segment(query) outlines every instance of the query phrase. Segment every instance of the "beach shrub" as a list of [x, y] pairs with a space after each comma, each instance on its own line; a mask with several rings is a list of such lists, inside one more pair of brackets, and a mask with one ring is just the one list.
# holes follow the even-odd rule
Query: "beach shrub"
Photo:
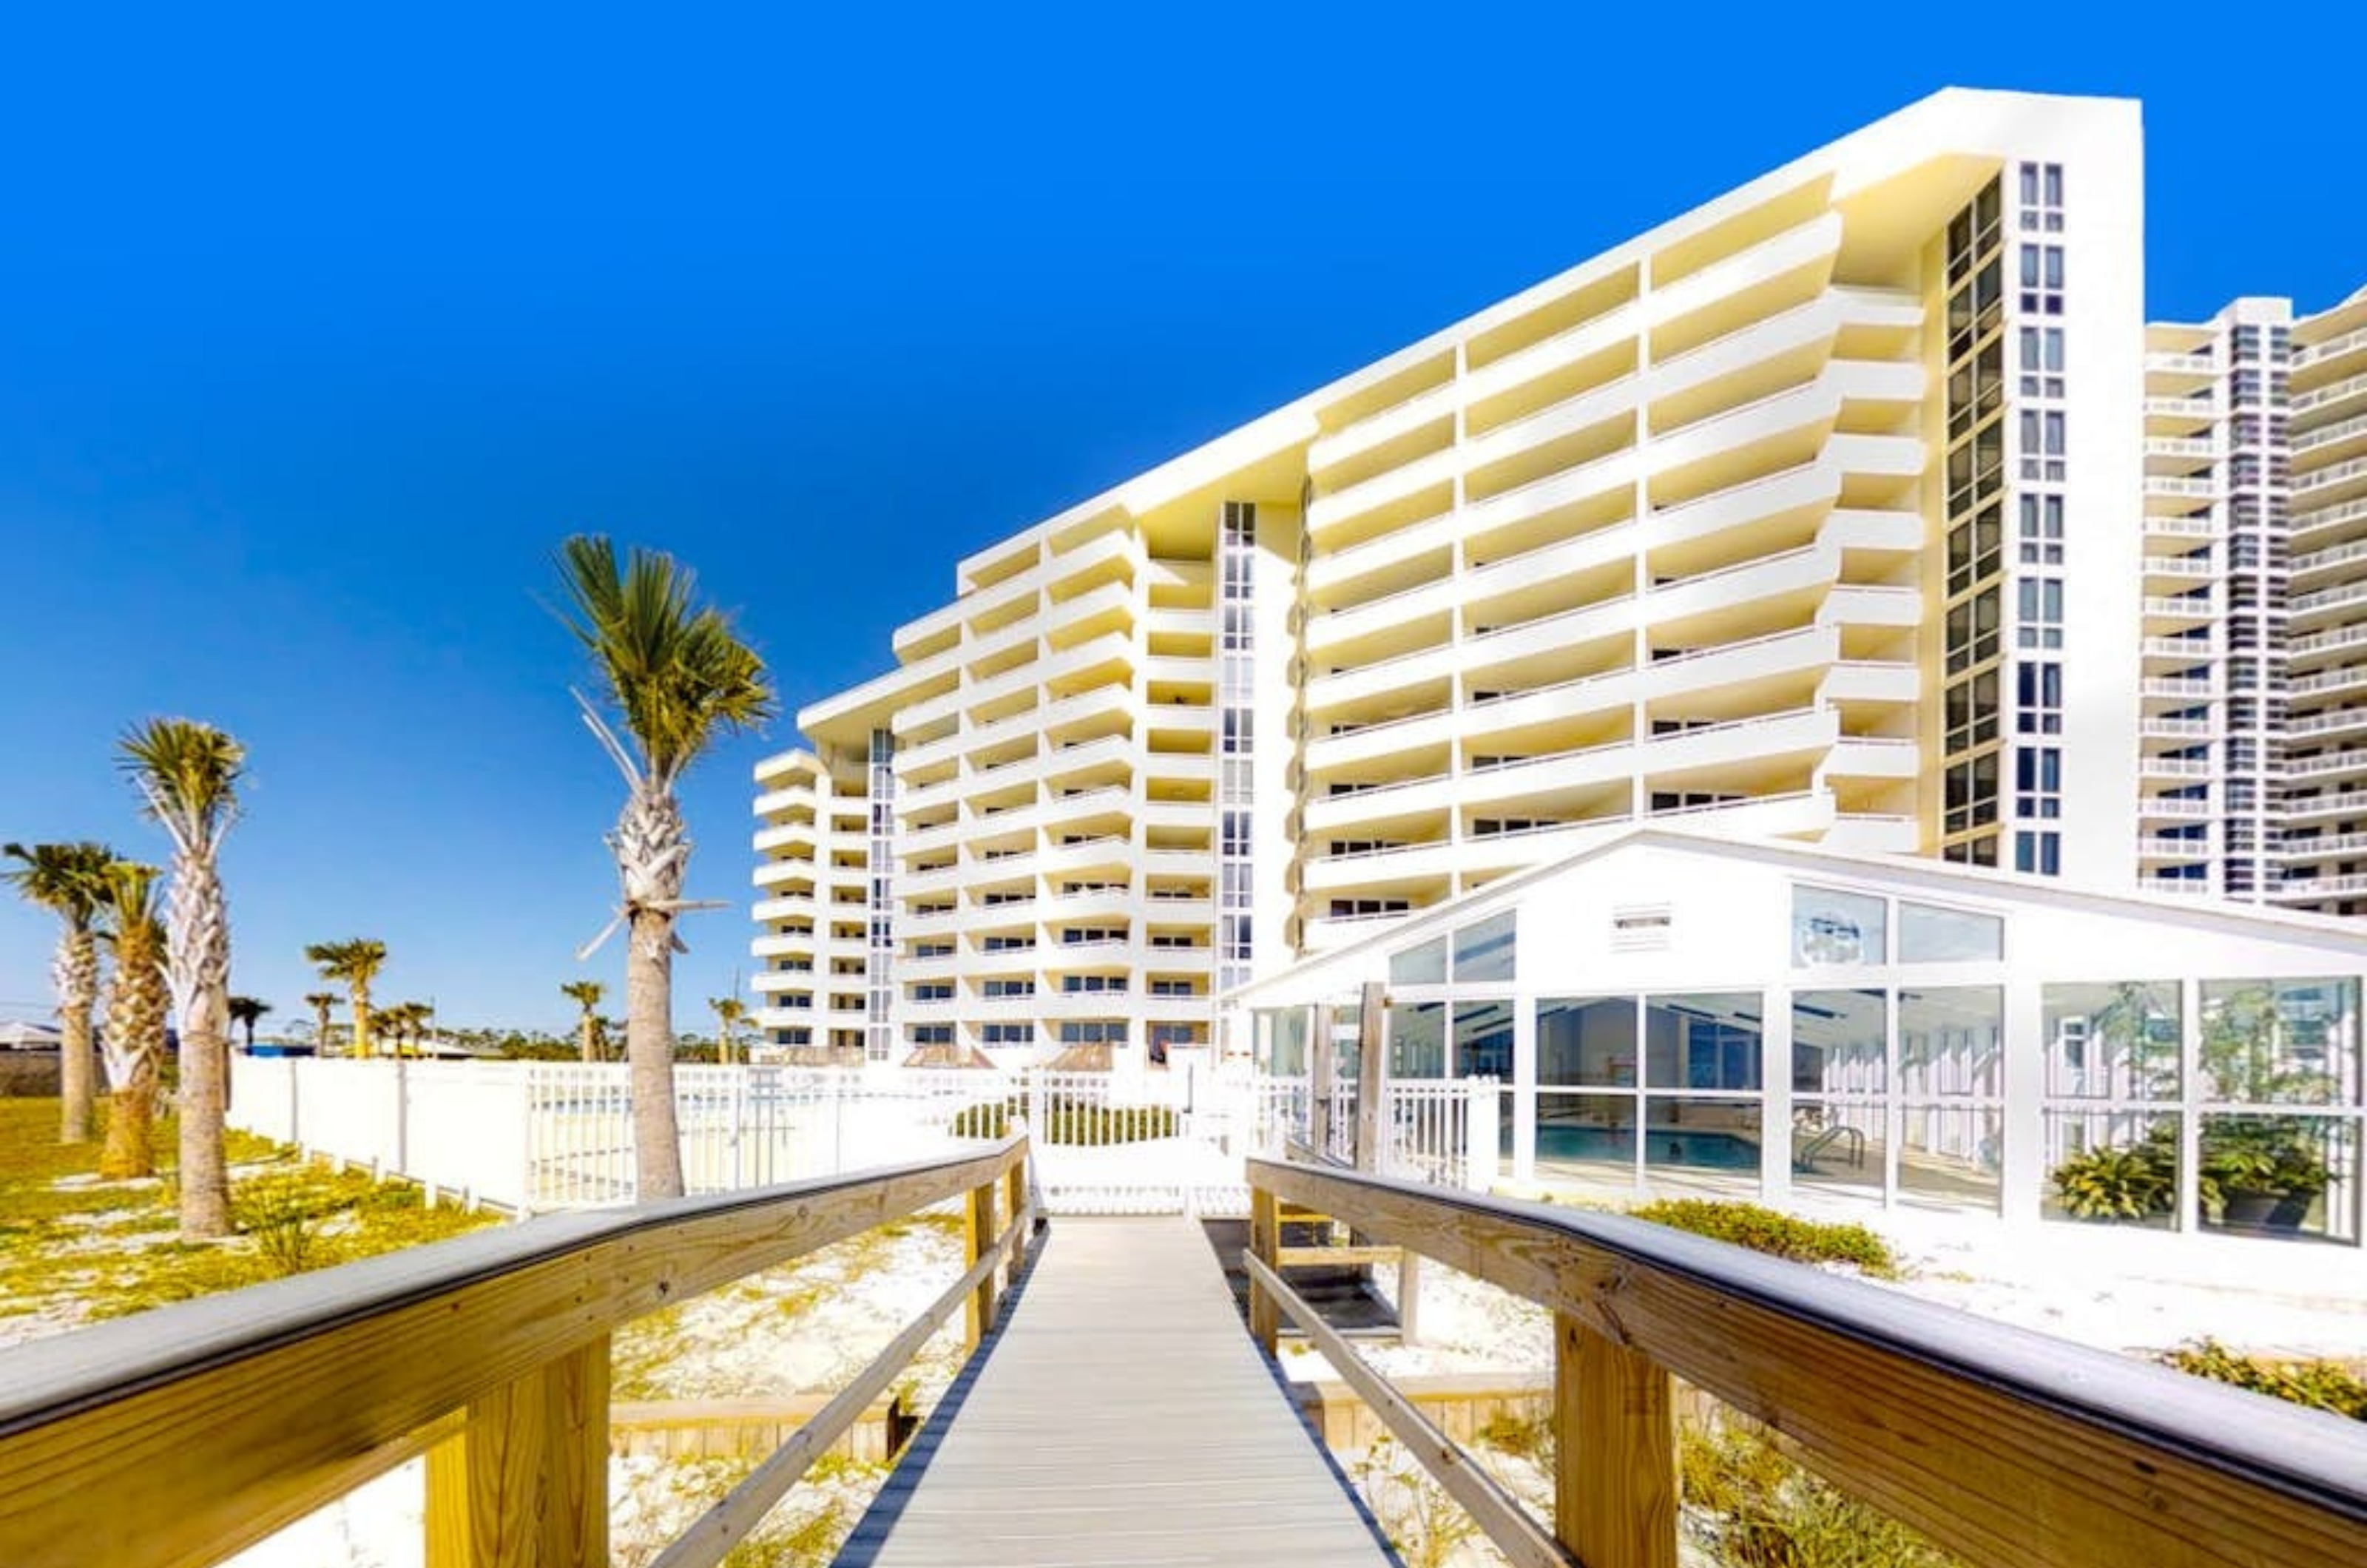
[[[1144, 1141], [1175, 1136], [1179, 1130], [1179, 1117], [1172, 1108], [1156, 1106], [1106, 1106], [1065, 1096], [1052, 1096], [1042, 1106], [1042, 1125], [1032, 1129], [1036, 1137], [1046, 1144], [1099, 1145]], [[953, 1136], [997, 1139], [1007, 1135], [1014, 1122], [1025, 1119], [1026, 1109], [1024, 1100], [1014, 1097], [1004, 1101], [973, 1103], [955, 1114], [949, 1125]]]
[[1731, 1420], [1713, 1417], [1680, 1432], [1680, 1476], [1685, 1526], [1711, 1561], [1729, 1568], [1955, 1568], [1956, 1562], [1908, 1527], [1850, 1497], [1797, 1465], [1773, 1439]]
[[1633, 1216], [1801, 1263], [1842, 1263], [1875, 1278], [1895, 1278], [1899, 1271], [1897, 1258], [1886, 1242], [1863, 1224], [1812, 1222], [1749, 1202], [1678, 1199], [1655, 1201], [1627, 1211]]
[[2164, 1354], [2160, 1359], [2178, 1370], [2290, 1402], [2367, 1422], [2367, 1380], [2339, 1362], [2329, 1360], [2281, 1361], [2244, 1355], [2209, 1337], [2184, 1344]]

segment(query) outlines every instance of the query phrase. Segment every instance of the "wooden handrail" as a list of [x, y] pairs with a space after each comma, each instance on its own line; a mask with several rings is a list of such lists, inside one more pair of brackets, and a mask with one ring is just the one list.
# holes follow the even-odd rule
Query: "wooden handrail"
[[[1285, 1200], [1428, 1256], [1552, 1310], [1556, 1316], [1556, 1538], [1589, 1568], [1665, 1568], [1676, 1561], [1676, 1483], [1670, 1392], [1673, 1374], [1791, 1438], [1802, 1461], [1847, 1492], [1912, 1526], [1976, 1568], [2076, 1562], [2107, 1568], [2367, 1562], [2367, 1427], [2168, 1370], [1988, 1322], [1886, 1290], [1631, 1219], [1490, 1199], [1350, 1172], [1252, 1158], [1253, 1251], [1271, 1269], [1280, 1253], [1276, 1205]], [[1253, 1281], [1251, 1324], [1269, 1334], [1280, 1303]]]
[[964, 1297], [991, 1316], [998, 1237], [991, 1194], [1023, 1192], [1027, 1142], [1016, 1136], [975, 1155], [733, 1194], [550, 1217], [144, 1314], [0, 1354], [0, 1558], [10, 1568], [205, 1568], [424, 1450], [429, 1452], [429, 1563], [485, 1568], [605, 1564], [608, 1336], [629, 1320], [947, 1200], [986, 1191], [985, 1212], [972, 1198]]

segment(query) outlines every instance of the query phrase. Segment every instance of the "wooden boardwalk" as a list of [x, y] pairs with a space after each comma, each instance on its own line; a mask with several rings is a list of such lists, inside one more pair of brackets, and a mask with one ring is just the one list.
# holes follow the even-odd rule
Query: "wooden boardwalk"
[[1392, 1561], [1256, 1350], [1199, 1226], [1183, 1219], [1060, 1219], [1048, 1233], [1026, 1284], [983, 1355], [933, 1418], [837, 1560], [843, 1568], [1025, 1565], [1260, 1563], [1371, 1568]]

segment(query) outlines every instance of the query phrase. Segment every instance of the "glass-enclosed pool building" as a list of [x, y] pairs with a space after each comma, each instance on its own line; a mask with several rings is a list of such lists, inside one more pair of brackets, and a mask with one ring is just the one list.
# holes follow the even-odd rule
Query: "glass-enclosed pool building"
[[1507, 1184], [1587, 1196], [1730, 1195], [1802, 1208], [1917, 1207], [2047, 1221], [2357, 1245], [2361, 1226], [2361, 983], [2367, 975], [2367, 932], [2355, 922], [2168, 897], [2095, 893], [1994, 870], [1641, 829], [1562, 862], [1510, 877], [1229, 994], [1226, 1040], [1273, 1076], [1314, 1077], [1323, 1050], [1342, 1085], [1356, 1088], [1358, 1002], [1368, 982], [1386, 987], [1385, 1074], [1393, 1081], [1492, 1077], [1500, 1085], [1498, 1171]]

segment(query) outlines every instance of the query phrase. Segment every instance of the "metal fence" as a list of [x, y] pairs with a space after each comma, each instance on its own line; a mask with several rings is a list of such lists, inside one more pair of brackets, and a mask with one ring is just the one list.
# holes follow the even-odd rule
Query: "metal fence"
[[[1308, 1084], [1200, 1062], [1163, 1073], [682, 1066], [674, 1070], [676, 1114], [686, 1188], [695, 1193], [733, 1190], [953, 1154], [1025, 1126], [1034, 1139], [1036, 1177], [1047, 1208], [1064, 1213], [1246, 1213], [1245, 1156], [1308, 1132]], [[235, 1058], [232, 1124], [320, 1154], [524, 1213], [631, 1201], [636, 1189], [629, 1071], [624, 1065]], [[1483, 1190], [1495, 1177], [1494, 1080], [1389, 1085], [1383, 1169], [1395, 1175]], [[1334, 1145], [1343, 1154], [1353, 1145], [1354, 1107], [1352, 1085], [1332, 1109]]]

